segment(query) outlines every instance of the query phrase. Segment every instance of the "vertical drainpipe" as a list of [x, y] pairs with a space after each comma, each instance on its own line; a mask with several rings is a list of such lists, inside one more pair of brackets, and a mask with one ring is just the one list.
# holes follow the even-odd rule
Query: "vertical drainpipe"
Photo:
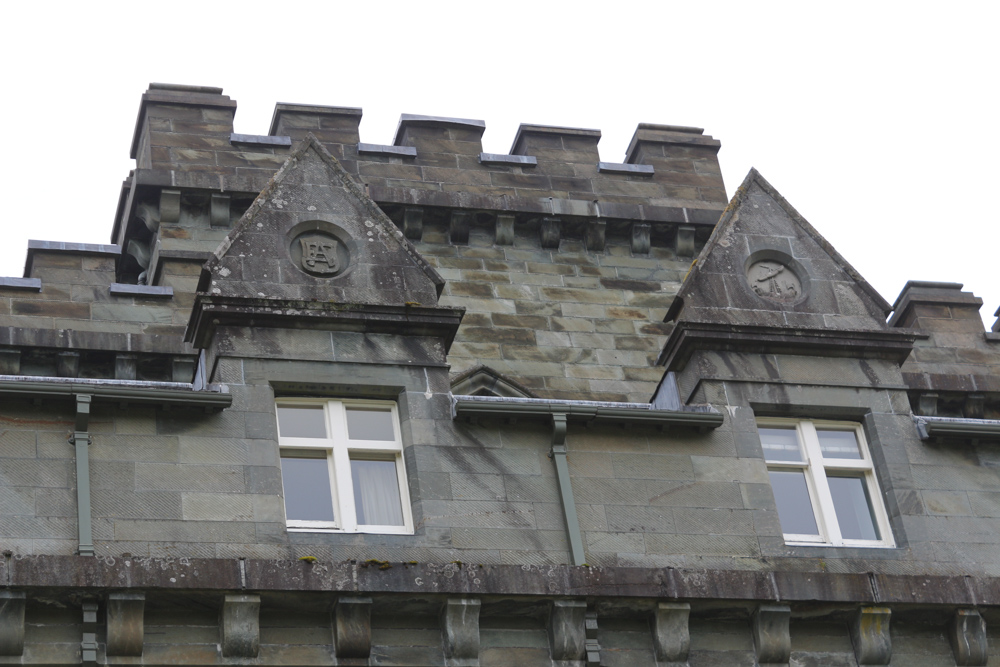
[[89, 451], [90, 437], [88, 432], [91, 400], [91, 395], [83, 394], [76, 394], [76, 410], [75, 431], [69, 443], [75, 445], [78, 512], [79, 546], [78, 553], [82, 556], [95, 556], [92, 534], [89, 461]]
[[567, 452], [565, 444], [567, 429], [567, 417], [565, 413], [556, 413], [552, 415], [553, 421], [553, 431], [551, 457], [554, 461], [570, 546], [572, 560], [574, 565], [584, 565], [586, 561], [580, 528], [575, 506], [567, 460]]

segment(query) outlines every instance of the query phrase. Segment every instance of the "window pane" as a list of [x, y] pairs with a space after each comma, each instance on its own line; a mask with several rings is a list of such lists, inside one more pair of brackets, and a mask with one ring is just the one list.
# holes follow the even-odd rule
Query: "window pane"
[[782, 529], [785, 534], [815, 535], [819, 534], [805, 478], [804, 472], [798, 471], [768, 471], [776, 502]]
[[395, 460], [362, 460], [352, 459], [351, 463], [358, 525], [385, 525], [404, 526]]
[[830, 475], [828, 479], [829, 485], [842, 535], [845, 539], [870, 540], [880, 540], [881, 538], [873, 513], [867, 487], [862, 478], [858, 477], [843, 477]]
[[334, 521], [334, 517], [328, 461], [325, 455], [321, 458], [307, 458], [282, 454], [281, 459], [281, 467], [286, 515], [288, 520]]
[[817, 429], [820, 446], [823, 456], [827, 458], [852, 459], [862, 459], [855, 431], [849, 431], [823, 430]]
[[280, 436], [287, 437], [316, 438], [327, 438], [323, 406], [308, 406], [290, 407], [278, 406], [277, 411]]
[[347, 407], [346, 414], [349, 438], [353, 440], [395, 441], [395, 437], [393, 428], [392, 411], [382, 409], [369, 409], [353, 407]]
[[785, 461], [804, 462], [803, 454], [798, 440], [797, 431], [793, 428], [758, 428], [758, 430], [766, 460], [773, 461]]

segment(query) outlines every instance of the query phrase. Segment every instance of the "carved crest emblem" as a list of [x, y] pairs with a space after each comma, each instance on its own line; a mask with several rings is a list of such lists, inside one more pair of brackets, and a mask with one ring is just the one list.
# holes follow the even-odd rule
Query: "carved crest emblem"
[[798, 300], [802, 294], [801, 282], [792, 270], [780, 262], [773, 260], [757, 261], [747, 270], [747, 279], [752, 289], [757, 295], [770, 300], [782, 302], [790, 302]]
[[327, 236], [311, 235], [298, 238], [301, 248], [301, 267], [309, 273], [328, 274], [334, 274], [339, 271], [338, 246], [338, 240]]

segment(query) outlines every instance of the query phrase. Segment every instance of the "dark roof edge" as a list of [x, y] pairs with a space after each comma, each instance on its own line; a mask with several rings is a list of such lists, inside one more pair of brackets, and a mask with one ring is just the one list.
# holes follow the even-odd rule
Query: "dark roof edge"
[[196, 390], [192, 383], [155, 382], [116, 380], [87, 380], [53, 377], [21, 376], [0, 375], [0, 396], [16, 396], [38, 398], [69, 398], [76, 395], [90, 395], [96, 401], [174, 405], [222, 409], [231, 406], [233, 398], [225, 385], [209, 385], [209, 390]]
[[544, 416], [561, 414], [574, 421], [609, 421], [639, 424], [657, 424], [681, 426], [691, 426], [715, 429], [723, 423], [724, 416], [709, 406], [695, 406], [679, 411], [659, 410], [646, 403], [621, 403], [596, 401], [467, 396], [458, 397], [452, 396], [453, 418], [492, 416]]

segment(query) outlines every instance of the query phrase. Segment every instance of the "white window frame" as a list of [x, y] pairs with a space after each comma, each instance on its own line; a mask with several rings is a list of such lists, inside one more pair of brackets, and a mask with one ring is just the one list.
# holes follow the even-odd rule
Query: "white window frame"
[[[794, 546], [823, 546], [881, 548], [891, 548], [895, 546], [890, 525], [868, 446], [861, 425], [857, 423], [820, 420], [765, 418], [757, 418], [758, 428], [794, 428], [805, 458], [805, 462], [779, 461], [770, 461], [765, 458], [767, 471], [804, 471], [807, 486], [819, 535], [783, 534], [786, 544]], [[881, 540], [845, 539], [842, 535], [827, 478], [829, 473], [845, 473], [854, 473], [863, 479]], [[861, 459], [844, 459], [824, 457], [820, 445], [816, 429], [847, 431], [854, 432], [859, 448]]]
[[[406, 471], [402, 455], [402, 445], [397, 406], [395, 402], [357, 399], [305, 399], [298, 398], [276, 400], [276, 420], [278, 407], [305, 407], [322, 406], [328, 438], [282, 437], [279, 432], [279, 450], [319, 450], [326, 451], [333, 503], [334, 521], [313, 521], [285, 519], [289, 532], [363, 533], [384, 534], [414, 534]], [[404, 526], [387, 525], [358, 524], [354, 494], [351, 464], [352, 455], [359, 453], [395, 461]], [[394, 441], [350, 440], [347, 427], [346, 407], [359, 407], [387, 408], [391, 411]]]

